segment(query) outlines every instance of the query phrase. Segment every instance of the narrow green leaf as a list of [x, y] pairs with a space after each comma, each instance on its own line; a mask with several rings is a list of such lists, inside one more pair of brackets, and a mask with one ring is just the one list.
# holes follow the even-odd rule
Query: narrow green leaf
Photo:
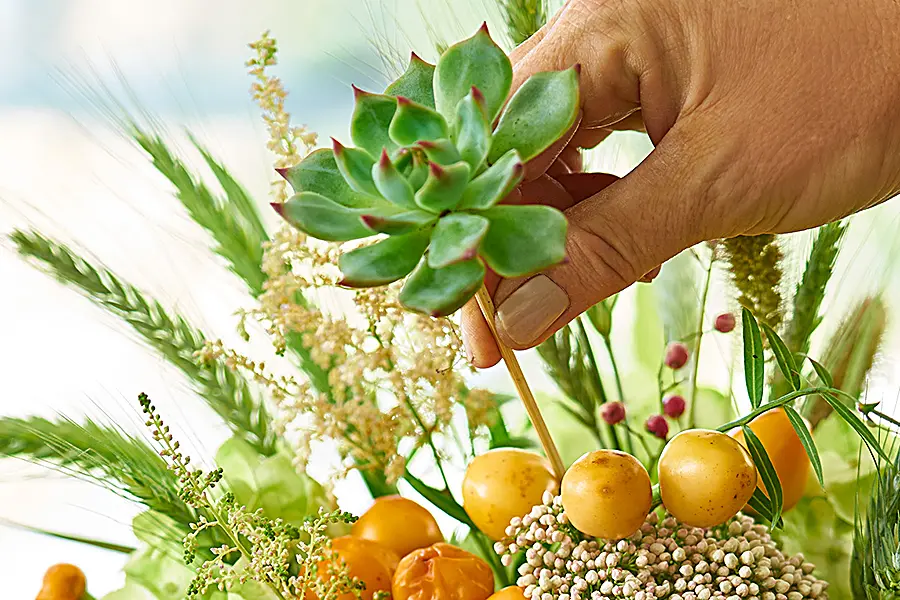
[[778, 523], [774, 523], [772, 519], [773, 514], [771, 500], [764, 494], [760, 488], [757, 488], [754, 492], [747, 504], [759, 515], [770, 523], [773, 528], [779, 528], [783, 526], [783, 522], [779, 519]]
[[283, 204], [273, 204], [273, 208], [291, 224], [310, 236], [327, 241], [347, 241], [371, 236], [372, 232], [360, 219], [364, 209], [350, 209], [314, 192], [303, 192], [292, 197]]
[[808, 456], [819, 483], [824, 488], [824, 480], [821, 462], [816, 445], [808, 428], [806, 423], [798, 412], [791, 406], [785, 404], [784, 409], [787, 416], [795, 430]]
[[443, 140], [429, 141], [422, 141], [416, 146], [423, 151], [427, 157], [429, 161], [442, 165], [451, 165], [461, 161], [462, 159], [459, 152], [454, 144], [448, 139]]
[[832, 394], [824, 392], [823, 397], [832, 407], [839, 416], [853, 428], [871, 450], [877, 453], [885, 460], [890, 461], [891, 459], [885, 452], [873, 434], [859, 417], [839, 399]]
[[295, 193], [308, 192], [313, 192], [332, 199], [339, 204], [349, 208], [360, 208], [380, 205], [385, 203], [382, 199], [369, 195], [360, 193], [351, 188], [341, 173], [335, 160], [332, 149], [322, 148], [312, 152], [295, 166], [280, 172], [291, 185]]
[[375, 186], [382, 196], [394, 204], [409, 209], [417, 209], [414, 196], [414, 190], [407, 180], [398, 170], [392, 162], [386, 150], [382, 150], [381, 159], [372, 167], [372, 178]]
[[764, 376], [764, 360], [760, 330], [756, 319], [746, 307], [742, 309], [745, 379], [749, 397], [753, 408], [758, 408], [761, 404], [763, 396]]
[[452, 138], [464, 161], [468, 163], [473, 173], [477, 173], [484, 163], [490, 147], [491, 139], [491, 123], [487, 116], [485, 100], [484, 96], [476, 87], [472, 87], [470, 93], [460, 101], [457, 110], [452, 132]]
[[545, 150], [574, 125], [579, 109], [579, 76], [576, 68], [563, 71], [545, 72], [534, 74], [521, 86], [509, 101], [494, 131], [488, 158], [492, 163], [511, 149], [518, 150], [523, 160], [527, 162]]
[[478, 259], [457, 263], [441, 269], [433, 269], [427, 265], [427, 261], [422, 261], [408, 278], [400, 294], [400, 302], [409, 309], [434, 316], [446, 316], [456, 311], [471, 298], [482, 284], [485, 273], [485, 267]]
[[350, 127], [351, 138], [356, 146], [366, 150], [371, 156], [379, 156], [384, 148], [389, 152], [394, 151], [397, 146], [390, 137], [388, 132], [390, 124], [397, 109], [397, 99], [391, 96], [368, 93], [353, 86], [355, 97], [355, 105]]
[[436, 221], [437, 217], [433, 214], [416, 209], [408, 211], [391, 213], [383, 212], [364, 212], [361, 216], [362, 222], [370, 229], [369, 236], [372, 232], [383, 233], [390, 235], [403, 235], [427, 226]]
[[403, 477], [413, 488], [426, 499], [449, 516], [466, 525], [473, 529], [477, 529], [461, 505], [458, 504], [448, 491], [444, 490], [437, 490], [429, 486], [408, 472]]
[[488, 230], [489, 220], [480, 216], [463, 213], [453, 213], [440, 219], [434, 229], [428, 254], [428, 265], [434, 269], [439, 269], [461, 261], [470, 260], [477, 256], [479, 246]]
[[800, 389], [800, 377], [792, 354], [783, 341], [773, 329], [766, 323], [761, 324], [764, 331], [776, 358], [777, 363], [786, 381], [790, 382], [792, 389], [796, 390]]
[[380, 196], [372, 178], [372, 169], [376, 160], [364, 150], [359, 148], [345, 147], [336, 140], [333, 140], [333, 150], [335, 161], [340, 172], [348, 185], [356, 191], [376, 197]]
[[428, 245], [430, 231], [420, 230], [405, 235], [393, 236], [369, 246], [362, 247], [345, 253], [340, 257], [339, 266], [344, 276], [340, 284], [349, 287], [373, 287], [387, 284], [405, 277], [415, 268]]
[[451, 210], [457, 207], [469, 182], [470, 172], [469, 166], [464, 162], [459, 162], [453, 165], [442, 166], [435, 163], [429, 163], [429, 174], [427, 179], [420, 189], [415, 193], [415, 200], [419, 207], [432, 213], [439, 214], [446, 210]]
[[435, 66], [430, 64], [423, 60], [413, 52], [406, 71], [395, 81], [387, 87], [384, 94], [397, 97], [402, 96], [429, 108], [435, 108], [433, 85]]
[[436, 107], [440, 113], [451, 119], [456, 113], [457, 105], [470, 91], [473, 86], [478, 88], [484, 94], [486, 110], [490, 122], [496, 117], [508, 96], [512, 81], [512, 66], [504, 51], [492, 40], [485, 24], [474, 36], [452, 46], [441, 56], [434, 74], [434, 87]]
[[392, 140], [400, 146], [408, 147], [422, 141], [431, 141], [449, 138], [449, 128], [443, 117], [434, 110], [401, 96], [397, 99], [398, 107], [389, 127], [389, 133]]
[[525, 170], [524, 165], [516, 150], [510, 150], [495, 163], [473, 180], [467, 186], [459, 206], [460, 210], [482, 210], [490, 208], [500, 202], [510, 194], [523, 179]]
[[537, 205], [499, 205], [479, 213], [490, 221], [490, 226], [481, 246], [480, 254], [491, 268], [503, 277], [517, 277], [532, 274], [559, 263], [565, 258], [565, 248], [567, 221], [563, 213], [549, 206]]
[[828, 387], [834, 387], [834, 383], [833, 378], [826, 368], [822, 365], [810, 357], [807, 357], [817, 374], [819, 378], [824, 385]]
[[765, 448], [762, 443], [750, 427], [746, 425], [742, 427], [749, 452], [758, 470], [767, 495], [770, 499], [771, 513], [770, 521], [774, 523], [780, 519], [783, 506], [783, 491], [777, 473]]

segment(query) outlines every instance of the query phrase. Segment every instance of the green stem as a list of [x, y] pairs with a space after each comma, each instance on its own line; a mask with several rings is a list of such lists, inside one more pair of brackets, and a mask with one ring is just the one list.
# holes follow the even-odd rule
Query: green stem
[[[611, 342], [610, 336], [603, 336], [604, 343], [608, 354], [613, 371], [618, 395], [620, 402], [625, 403], [625, 398], [624, 391], [619, 369], [616, 361]], [[626, 426], [627, 436], [625, 437], [626, 445], [626, 451], [633, 455], [633, 433], [628, 424], [627, 413], [623, 422]]]
[[445, 473], [436, 445], [434, 444], [431, 430], [426, 427], [418, 414], [411, 401], [407, 397], [406, 404], [419, 427], [421, 427], [425, 433], [427, 443], [432, 452], [437, 467], [447, 491], [451, 490], [451, 487]]
[[627, 427], [629, 433], [638, 439], [641, 444], [647, 455], [648, 460], [653, 458], [653, 453], [650, 449], [643, 435], [639, 434], [640, 433], [634, 431], [631, 427], [626, 424], [626, 429]]
[[[575, 333], [579, 338], [581, 343], [587, 351], [587, 356], [593, 376], [592, 381], [601, 404], [606, 403], [608, 399], [600, 375], [594, 352], [581, 318], [574, 320], [575, 328]], [[618, 438], [618, 434], [613, 426], [606, 426], [609, 435], [611, 446], [617, 450], [621, 450], [622, 446]], [[600, 441], [599, 424], [596, 420], [596, 413], [591, 417], [594, 424], [595, 436]]]
[[509, 581], [508, 575], [499, 558], [493, 550], [491, 543], [485, 537], [481, 530], [473, 529], [470, 533], [474, 538], [476, 543], [481, 550], [485, 558], [490, 564], [490, 566], [502, 588], [512, 585], [513, 582]]
[[715, 261], [711, 257], [707, 269], [705, 283], [700, 308], [699, 320], [697, 328], [697, 340], [694, 355], [694, 361], [692, 366], [691, 387], [691, 395], [690, 399], [688, 423], [689, 428], [695, 428], [695, 409], [697, 398], [697, 393], [698, 387], [697, 382], [699, 370], [700, 357], [700, 353], [703, 336], [703, 327], [705, 320], [708, 297], [711, 285], [712, 274]]
[[897, 420], [875, 409], [869, 411], [876, 416], [890, 423], [895, 426], [900, 427], [900, 421]]
[[826, 387], [814, 387], [795, 391], [762, 405], [741, 418], [734, 420], [719, 427], [717, 431], [726, 433], [732, 429], [748, 424], [758, 416], [767, 412], [772, 409], [791, 403], [798, 398], [816, 394], [841, 394], [842, 392], [834, 388]]

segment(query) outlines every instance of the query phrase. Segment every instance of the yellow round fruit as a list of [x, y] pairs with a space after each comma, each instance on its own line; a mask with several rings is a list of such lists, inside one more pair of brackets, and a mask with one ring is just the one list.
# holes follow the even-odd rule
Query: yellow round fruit
[[50, 567], [44, 575], [42, 587], [39, 592], [36, 600], [81, 600], [85, 593], [86, 587], [86, 579], [84, 573], [74, 565], [62, 563]]
[[660, 456], [658, 467], [660, 491], [663, 504], [670, 513], [686, 524], [697, 527], [711, 527], [722, 523], [735, 515], [747, 503], [757, 484], [757, 470], [747, 450], [732, 437], [715, 431], [695, 429], [681, 432], [670, 440]]
[[417, 549], [426, 547], [444, 540], [436, 520], [429, 511], [412, 500], [395, 495], [378, 498], [372, 506], [354, 524], [351, 532], [353, 536], [374, 541], [393, 550], [398, 556], [402, 557]]
[[513, 448], [503, 448], [489, 451], [475, 458], [467, 468], [462, 487], [464, 509], [478, 528], [492, 539], [497, 540], [505, 536], [505, 531], [512, 518], [525, 516], [536, 505], [541, 504], [544, 491], [556, 492], [560, 484], [553, 474], [550, 463], [543, 457], [535, 453]]
[[494, 591], [494, 577], [491, 568], [484, 560], [464, 550], [446, 543], [438, 543], [429, 547], [413, 551], [401, 560], [393, 579], [392, 588], [392, 600], [487, 600]]
[[[811, 467], [810, 461], [799, 437], [794, 429], [783, 408], [779, 407], [758, 416], [748, 425], [763, 444], [774, 466], [783, 490], [783, 511], [787, 511], [794, 507], [804, 495]], [[742, 445], [746, 447], [743, 431], [739, 427], [731, 435]], [[759, 487], [765, 492], [765, 485], [759, 480]]]
[[[332, 540], [332, 549], [336, 555], [348, 565], [350, 576], [356, 578], [365, 583], [365, 589], [361, 594], [362, 600], [371, 600], [375, 592], [380, 591], [390, 592], [394, 574], [397, 569], [400, 559], [394, 551], [376, 542], [351, 536], [342, 536]], [[351, 593], [340, 595], [339, 600], [351, 600], [355, 598]], [[325, 576], [327, 569], [319, 567], [320, 577]]]
[[652, 498], [651, 483], [647, 471], [635, 457], [627, 453], [611, 450], [600, 450], [585, 454], [570, 466], [562, 481], [562, 503], [569, 521], [575, 528], [584, 533], [601, 539], [614, 540], [624, 538], [635, 533], [644, 522], [650, 509]]
[[527, 600], [523, 589], [517, 586], [509, 586], [498, 591], [491, 595], [488, 600]]

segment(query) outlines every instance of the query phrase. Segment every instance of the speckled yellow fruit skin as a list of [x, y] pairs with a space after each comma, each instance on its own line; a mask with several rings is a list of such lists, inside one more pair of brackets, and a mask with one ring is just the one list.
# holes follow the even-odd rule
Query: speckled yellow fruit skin
[[69, 564], [62, 563], [50, 567], [45, 574], [42, 587], [35, 600], [81, 600], [86, 590], [86, 579], [84, 573], [76, 566]]
[[[763, 444], [774, 466], [783, 490], [783, 511], [786, 512], [795, 506], [803, 496], [805, 492], [811, 468], [811, 464], [800, 439], [789, 420], [783, 408], [779, 407], [762, 414], [748, 425]], [[738, 428], [730, 434], [746, 448], [743, 431]], [[759, 480], [759, 487], [765, 492], [765, 485]]]
[[351, 532], [353, 536], [377, 542], [391, 549], [402, 558], [414, 550], [430, 546], [444, 540], [437, 522], [429, 511], [414, 501], [397, 495], [377, 498], [373, 504], [354, 524]]
[[684, 523], [697, 527], [709, 527], [721, 524], [733, 516], [744, 507], [757, 485], [757, 471], [747, 450], [732, 437], [715, 431], [695, 429], [682, 432], [671, 439], [661, 454], [658, 467], [660, 490], [663, 503], [667, 510]]
[[517, 586], [509, 586], [496, 592], [487, 599], [489, 600], [527, 600], [523, 589]]
[[583, 533], [606, 540], [617, 540], [634, 534], [644, 522], [650, 509], [652, 498], [651, 483], [647, 471], [637, 459], [627, 453], [611, 450], [600, 450], [585, 454], [572, 464], [564, 476], [561, 489], [562, 503], [569, 520], [574, 527]]
[[540, 504], [545, 491], [556, 493], [560, 484], [553, 474], [549, 461], [535, 453], [513, 448], [502, 448], [489, 451], [475, 458], [468, 467], [462, 484], [463, 506], [469, 516], [479, 529], [492, 539], [497, 540], [505, 536], [505, 530], [512, 518], [525, 516], [536, 505]]

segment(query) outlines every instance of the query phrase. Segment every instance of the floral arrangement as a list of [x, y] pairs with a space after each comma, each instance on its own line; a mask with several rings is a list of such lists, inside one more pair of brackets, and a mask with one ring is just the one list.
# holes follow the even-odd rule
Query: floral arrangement
[[[18, 251], [126, 322], [155, 351], [178, 367], [233, 433], [206, 470], [195, 467], [149, 397], [139, 397], [148, 437], [90, 421], [0, 418], [0, 450], [100, 483], [146, 508], [133, 523], [140, 548], [116, 548], [100, 540], [79, 540], [130, 554], [125, 587], [104, 597], [113, 600], [180, 598], [236, 599], [452, 598], [462, 600], [752, 599], [848, 598], [891, 598], [896, 589], [895, 420], [861, 400], [885, 328], [886, 308], [881, 297], [867, 298], [842, 321], [818, 362], [809, 357], [812, 335], [822, 319], [821, 306], [847, 224], [820, 227], [791, 298], [781, 277], [788, 267], [776, 236], [736, 238], [694, 248], [675, 261], [698, 289], [672, 292], [670, 277], [654, 284], [671, 307], [645, 310], [638, 320], [663, 320], [643, 374], [621, 371], [612, 340], [620, 298], [607, 299], [550, 338], [537, 351], [560, 392], [521, 425], [516, 401], [496, 393], [470, 388], [453, 312], [474, 296], [485, 308], [484, 265], [504, 276], [530, 275], [564, 259], [565, 216], [549, 207], [510, 204], [506, 199], [522, 179], [524, 164], [572, 126], [578, 103], [578, 69], [533, 77], [508, 99], [512, 70], [506, 54], [485, 29], [442, 51], [435, 66], [415, 56], [382, 95], [356, 90], [350, 132], [354, 145], [319, 148], [316, 134], [290, 123], [282, 83], [271, 75], [278, 47], [267, 34], [251, 46], [252, 95], [263, 111], [279, 177], [273, 181], [273, 206], [291, 226], [269, 235], [252, 198], [204, 146], [194, 145], [224, 192], [216, 195], [173, 153], [160, 134], [124, 114], [119, 124], [174, 186], [178, 200], [215, 241], [214, 248], [249, 290], [253, 306], [241, 310], [238, 329], [249, 338], [249, 321], [261, 324], [278, 354], [298, 368], [283, 376], [206, 334], [111, 272], [36, 231], [12, 232]], [[735, 337], [739, 326], [747, 404], [702, 386], [698, 379], [701, 345], [710, 335]], [[336, 442], [343, 464], [331, 479], [359, 475], [374, 502], [360, 517], [341, 511], [329, 491], [332, 481], [317, 482], [305, 473], [319, 442]], [[520, 43], [544, 23], [547, 14], [541, 1], [501, 1], [511, 40]], [[83, 574], [70, 564], [49, 570], [42, 598], [89, 599]], [[711, 281], [717, 272], [731, 273], [740, 311], [707, 315]], [[447, 541], [432, 512], [454, 520], [459, 526]], [[446, 475], [450, 466], [466, 469], [461, 489]], [[400, 484], [416, 491], [416, 500], [399, 496]], [[566, 448], [568, 439], [585, 440], [586, 447]], [[523, 402], [532, 400], [517, 379]], [[857, 546], [851, 572], [849, 547]]]

